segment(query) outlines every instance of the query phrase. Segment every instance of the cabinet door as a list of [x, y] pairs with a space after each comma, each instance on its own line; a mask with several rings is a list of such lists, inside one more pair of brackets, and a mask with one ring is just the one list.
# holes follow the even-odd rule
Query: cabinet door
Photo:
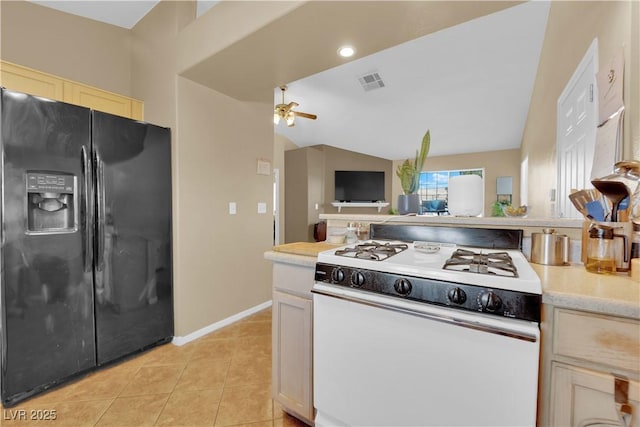
[[0, 86], [17, 91], [51, 99], [61, 101], [63, 100], [64, 80], [54, 76], [24, 67], [2, 61], [1, 65], [0, 82]]
[[137, 120], [143, 120], [143, 105], [142, 101], [131, 98], [72, 81], [5, 61], [0, 61], [0, 86], [17, 91], [46, 98], [65, 102]]
[[312, 379], [312, 301], [304, 298], [281, 292], [273, 291], [273, 348], [272, 371], [273, 398], [282, 405], [284, 409], [309, 421], [313, 420]]
[[136, 117], [136, 115], [141, 115], [142, 111], [140, 105], [134, 103], [133, 99], [92, 87], [76, 83], [65, 86], [65, 101], [97, 110], [124, 117], [136, 119], [142, 119], [142, 117]]
[[[624, 426], [619, 414], [620, 404], [616, 403], [614, 397], [614, 385], [615, 377], [608, 373], [603, 373], [554, 363], [552, 371], [551, 410], [549, 426], [560, 426], [584, 427], [593, 426]], [[634, 427], [640, 427], [640, 383], [633, 381], [629, 381], [629, 404], [633, 409], [634, 414], [630, 425]]]

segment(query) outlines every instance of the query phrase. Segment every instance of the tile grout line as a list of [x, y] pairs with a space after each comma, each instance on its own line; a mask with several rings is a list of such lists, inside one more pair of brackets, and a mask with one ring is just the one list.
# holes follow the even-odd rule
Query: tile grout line
[[156, 426], [161, 416], [173, 394], [177, 385], [182, 377], [186, 368], [188, 364], [188, 362], [186, 362], [182, 369], [182, 370], [168, 397], [164, 404], [156, 416], [153, 425]]
[[97, 426], [104, 416], [115, 402], [117, 398], [117, 396], [113, 398], [110, 403], [100, 415], [93, 425], [94, 427]]
[[231, 354], [226, 370], [221, 394], [216, 412], [216, 416], [214, 417], [213, 426], [215, 427], [219, 414], [221, 404], [225, 394], [225, 390], [227, 385], [226, 383], [234, 356], [237, 349], [237, 337], [234, 337], [234, 341], [236, 341], [234, 344], [234, 348]]

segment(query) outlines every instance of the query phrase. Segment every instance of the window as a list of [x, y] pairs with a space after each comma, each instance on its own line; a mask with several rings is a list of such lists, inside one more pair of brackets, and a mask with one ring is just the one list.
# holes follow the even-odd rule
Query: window
[[448, 186], [450, 177], [473, 174], [483, 177], [484, 175], [484, 171], [483, 167], [478, 169], [455, 170], [435, 171], [431, 171], [421, 172], [420, 176], [418, 193], [422, 201], [437, 200], [448, 201]]

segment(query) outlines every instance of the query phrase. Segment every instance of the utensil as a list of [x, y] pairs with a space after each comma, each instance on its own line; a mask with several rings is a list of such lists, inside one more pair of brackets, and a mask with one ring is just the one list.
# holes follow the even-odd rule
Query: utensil
[[602, 195], [595, 189], [583, 189], [575, 192], [569, 195], [569, 199], [577, 210], [587, 218], [589, 218], [589, 213], [586, 207], [587, 203], [598, 201]]
[[633, 160], [629, 161], [623, 161], [615, 163], [614, 168], [614, 173], [636, 180], [640, 180], [640, 161]]
[[629, 196], [629, 191], [627, 187], [624, 183], [617, 181], [593, 180], [592, 183], [596, 189], [602, 193], [612, 204], [611, 222], [617, 222], [618, 218], [618, 210], [620, 202], [625, 198]]
[[593, 218], [593, 220], [598, 221], [604, 221], [605, 215], [604, 209], [600, 201], [590, 201], [592, 202], [587, 202], [585, 206], [589, 216]]

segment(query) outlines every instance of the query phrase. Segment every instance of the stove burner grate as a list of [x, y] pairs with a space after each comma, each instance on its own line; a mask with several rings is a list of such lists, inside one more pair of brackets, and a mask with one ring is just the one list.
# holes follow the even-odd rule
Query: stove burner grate
[[400, 243], [381, 243], [372, 241], [356, 245], [353, 247], [349, 247], [342, 249], [336, 250], [335, 255], [368, 260], [381, 261], [387, 259], [392, 256], [405, 250], [408, 249], [408, 245]]
[[447, 261], [446, 259], [443, 269], [476, 273], [483, 274], [491, 274], [518, 278], [518, 273], [512, 259], [507, 252], [482, 253], [478, 253], [463, 249], [457, 249]]

